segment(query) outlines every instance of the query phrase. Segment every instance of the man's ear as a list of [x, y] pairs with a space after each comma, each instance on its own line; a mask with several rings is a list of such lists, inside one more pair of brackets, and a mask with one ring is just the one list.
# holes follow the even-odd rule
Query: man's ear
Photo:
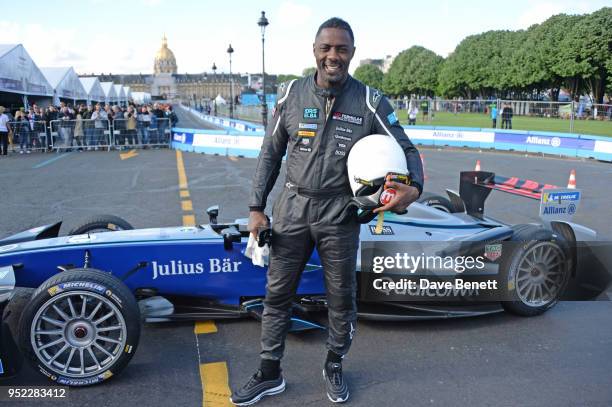
[[353, 48], [351, 56], [351, 61], [354, 56], [356, 48], [354, 45]]
[[315, 48], [316, 44], [314, 41], [312, 47], [313, 55], [317, 56], [316, 55], [315, 52]]

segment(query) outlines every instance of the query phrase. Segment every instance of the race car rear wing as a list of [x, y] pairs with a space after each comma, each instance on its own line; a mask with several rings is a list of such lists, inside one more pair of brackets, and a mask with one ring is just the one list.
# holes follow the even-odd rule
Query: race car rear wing
[[465, 209], [468, 214], [481, 218], [484, 213], [484, 203], [492, 190], [497, 190], [516, 195], [532, 199], [540, 200], [542, 196], [542, 190], [547, 189], [555, 189], [559, 187], [549, 184], [544, 184], [531, 180], [525, 180], [514, 177], [508, 177], [498, 176], [491, 172], [479, 171], [466, 171], [460, 173], [460, 184], [459, 195], [465, 205]]

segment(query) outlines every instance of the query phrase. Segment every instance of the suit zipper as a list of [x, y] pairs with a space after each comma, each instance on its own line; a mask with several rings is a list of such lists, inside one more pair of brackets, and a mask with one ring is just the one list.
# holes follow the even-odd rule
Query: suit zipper
[[318, 177], [317, 184], [318, 188], [321, 188], [322, 176], [322, 166], [321, 159], [325, 157], [326, 144], [323, 144], [327, 141], [323, 137], [326, 133], [326, 129], [329, 118], [332, 111], [333, 106], [335, 102], [335, 97], [326, 97], [325, 100], [325, 119], [323, 127], [323, 130], [321, 134], [321, 138], [319, 146], [320, 150], [319, 152], [318, 168]]

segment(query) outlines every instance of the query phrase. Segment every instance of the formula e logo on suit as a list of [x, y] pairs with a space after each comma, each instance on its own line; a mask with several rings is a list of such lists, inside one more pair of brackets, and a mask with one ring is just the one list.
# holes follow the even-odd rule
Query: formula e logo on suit
[[340, 112], [334, 112], [332, 116], [333, 119], [336, 120], [345, 122], [357, 125], [362, 125], [363, 121], [363, 117], [359, 116], [352, 115]]
[[[206, 271], [204, 263], [184, 263], [180, 260], [176, 261], [172, 259], [168, 264], [158, 263], [156, 260], [151, 262], [152, 266], [153, 280], [157, 279], [158, 277], [179, 276], [186, 276], [204, 274]], [[210, 258], [209, 261], [208, 273], [214, 273], [239, 272], [239, 269], [242, 262], [238, 261], [232, 261], [228, 258], [220, 259]]]

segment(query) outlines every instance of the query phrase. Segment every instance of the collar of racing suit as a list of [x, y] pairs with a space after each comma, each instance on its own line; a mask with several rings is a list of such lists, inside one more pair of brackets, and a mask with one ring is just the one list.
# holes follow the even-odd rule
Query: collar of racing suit
[[339, 87], [329, 88], [323, 88], [319, 87], [316, 83], [316, 77], [317, 73], [316, 72], [309, 77], [308, 84], [309, 88], [316, 94], [326, 98], [335, 97], [341, 94], [344, 90], [348, 88], [353, 78], [348, 74], [346, 79]]

